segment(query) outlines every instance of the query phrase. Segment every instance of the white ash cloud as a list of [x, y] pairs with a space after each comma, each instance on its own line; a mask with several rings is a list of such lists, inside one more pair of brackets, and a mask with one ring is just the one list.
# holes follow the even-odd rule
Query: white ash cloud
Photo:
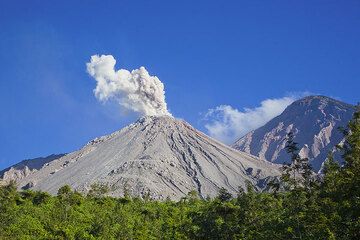
[[87, 72], [96, 80], [97, 84], [94, 93], [97, 99], [104, 102], [113, 99], [117, 101], [122, 108], [136, 112], [142, 115], [160, 116], [161, 115], [171, 115], [168, 110], [165, 98], [164, 84], [155, 76], [150, 76], [147, 70], [143, 67], [131, 71], [131, 72], [125, 69], [115, 70], [116, 59], [111, 55], [92, 55], [89, 63], [87, 63]]
[[245, 108], [241, 111], [228, 105], [221, 105], [213, 109], [209, 109], [205, 116], [206, 121], [209, 121], [205, 126], [210, 136], [225, 143], [230, 144], [247, 133], [266, 124], [270, 120], [283, 112], [287, 106], [297, 99], [296, 97], [282, 97], [284, 98], [272, 99], [267, 99], [261, 102], [260, 107], [250, 108]]

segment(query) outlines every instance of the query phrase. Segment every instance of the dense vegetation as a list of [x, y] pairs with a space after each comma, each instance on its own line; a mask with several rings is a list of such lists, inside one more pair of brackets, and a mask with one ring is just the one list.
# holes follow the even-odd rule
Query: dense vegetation
[[281, 181], [272, 181], [271, 186], [272, 190], [268, 193], [256, 193], [249, 183], [246, 191], [240, 188], [237, 196], [232, 196], [225, 189], [221, 189], [216, 199], [199, 199], [196, 192], [190, 192], [187, 197], [178, 202], [135, 198], [128, 196], [121, 198], [105, 197], [106, 186], [94, 185], [92, 191], [85, 196], [73, 191], [67, 186], [62, 187], [55, 197], [43, 192], [25, 191], [17, 192], [15, 184], [0, 187], [0, 239], [268, 239], [360, 239], [360, 113], [356, 112], [347, 129], [343, 130], [346, 140], [345, 144], [341, 147], [343, 164], [340, 166], [330, 155], [324, 169], [324, 174], [320, 177], [313, 174], [307, 160], [299, 157], [297, 146], [290, 133], [287, 148], [293, 163], [284, 166]]

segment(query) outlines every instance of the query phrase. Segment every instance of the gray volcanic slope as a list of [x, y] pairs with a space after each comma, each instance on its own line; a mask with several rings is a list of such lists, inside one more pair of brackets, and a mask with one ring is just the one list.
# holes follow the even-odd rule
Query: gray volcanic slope
[[136, 122], [114, 133], [93, 140], [81, 149], [46, 164], [40, 169], [21, 179], [18, 183], [19, 188], [29, 188], [43, 190], [55, 194], [60, 187], [66, 184], [79, 191], [84, 192], [88, 191], [91, 184], [96, 183], [108, 184], [111, 189], [110, 196], [122, 196], [125, 188], [133, 195], [140, 197], [148, 193], [154, 198], [161, 199], [168, 197], [178, 199], [184, 196], [191, 190], [196, 190], [201, 197], [212, 196], [216, 195], [220, 187], [224, 187], [234, 194], [239, 186], [245, 186], [246, 179], [254, 184], [259, 190], [264, 186], [269, 177], [279, 175], [279, 165], [270, 163], [228, 147], [198, 131], [182, 120], [163, 116], [165, 117], [143, 117]]
[[284, 110], [282, 114], [276, 117], [263, 126], [247, 134], [235, 142], [233, 148], [246, 152], [275, 163], [282, 163], [290, 161], [289, 157], [285, 150], [286, 140], [286, 136], [289, 131], [293, 132], [295, 136], [294, 141], [299, 143], [301, 149], [300, 153], [302, 157], [308, 157], [314, 169], [318, 171], [321, 167], [329, 152], [334, 150], [336, 145], [342, 141], [343, 137], [337, 127], [346, 127], [355, 110], [354, 106], [323, 96], [309, 96], [294, 102]]

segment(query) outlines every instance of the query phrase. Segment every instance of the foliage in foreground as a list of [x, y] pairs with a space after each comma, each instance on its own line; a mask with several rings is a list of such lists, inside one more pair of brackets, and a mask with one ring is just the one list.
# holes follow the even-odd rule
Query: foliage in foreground
[[[43, 192], [26, 191], [18, 192], [14, 184], [0, 187], [0, 239], [268, 239], [360, 239], [360, 113], [356, 112], [345, 133], [346, 141], [342, 148], [344, 165], [340, 166], [330, 156], [325, 165], [323, 178], [319, 179], [312, 176], [307, 160], [299, 157], [297, 148], [290, 134], [287, 149], [291, 156], [292, 164], [285, 165], [281, 187], [273, 182], [273, 193], [256, 193], [250, 184], [245, 191], [240, 188], [237, 196], [231, 196], [225, 189], [221, 189], [217, 198], [213, 199], [200, 200], [194, 191], [179, 202], [167, 201], [155, 201], [148, 199], [132, 198], [128, 196], [121, 198], [114, 198], [103, 196], [107, 189], [103, 186], [96, 185], [86, 197], [65, 186], [60, 189], [56, 197]], [[285, 191], [279, 191], [282, 187]]]

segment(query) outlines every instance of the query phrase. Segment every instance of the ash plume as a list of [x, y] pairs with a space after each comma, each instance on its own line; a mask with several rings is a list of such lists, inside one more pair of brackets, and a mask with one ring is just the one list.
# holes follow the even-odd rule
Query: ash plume
[[87, 72], [96, 80], [97, 84], [94, 93], [97, 99], [103, 102], [107, 101], [111, 99], [116, 100], [122, 108], [136, 112], [142, 115], [158, 116], [165, 115], [171, 116], [171, 115], [167, 108], [165, 97], [164, 84], [155, 76], [150, 76], [147, 70], [143, 67], [131, 71], [131, 72], [125, 69], [115, 70], [116, 59], [111, 55], [93, 55], [87, 64]]

